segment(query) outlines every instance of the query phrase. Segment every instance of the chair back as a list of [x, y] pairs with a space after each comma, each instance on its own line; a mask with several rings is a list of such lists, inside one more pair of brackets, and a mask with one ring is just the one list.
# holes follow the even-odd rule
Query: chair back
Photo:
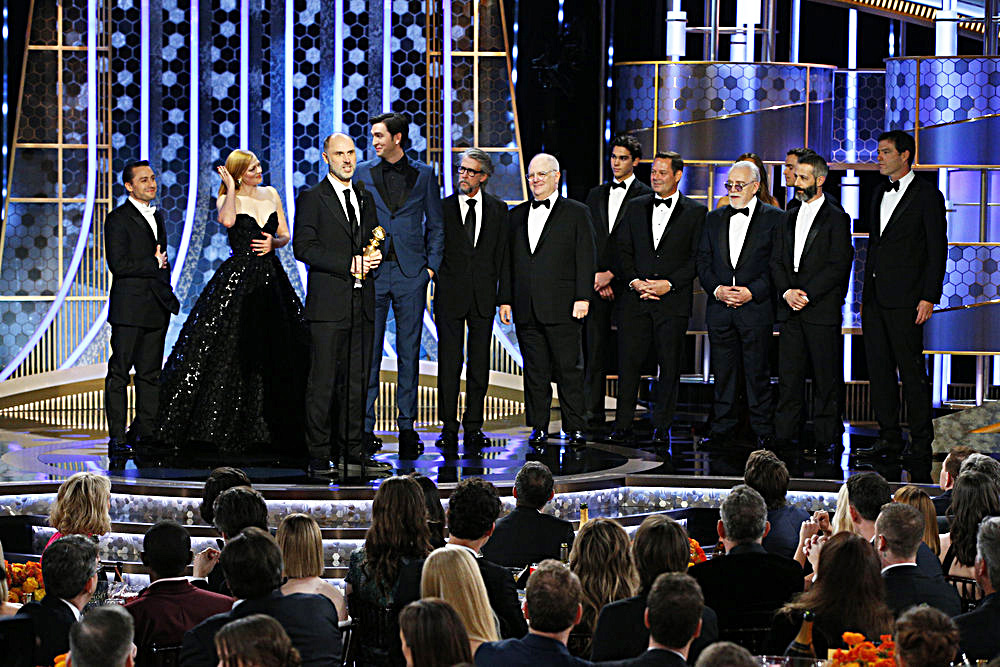
[[348, 667], [354, 663], [353, 656], [353, 650], [352, 641], [354, 620], [349, 618], [347, 621], [339, 621], [338, 626], [340, 630], [342, 639], [342, 646], [341, 667]]
[[153, 643], [139, 658], [137, 662], [138, 667], [177, 667], [180, 663], [180, 657], [182, 646], [178, 644], [173, 644]]
[[971, 578], [953, 575], [945, 575], [945, 579], [956, 591], [960, 599], [963, 614], [976, 608], [977, 604], [981, 598], [981, 592], [975, 580]]
[[32, 667], [35, 648], [35, 631], [32, 619], [27, 617], [6, 617], [0, 619], [0, 667]]
[[400, 610], [396, 605], [383, 606], [374, 604], [353, 592], [348, 598], [349, 611], [353, 621], [352, 625], [349, 651], [350, 665], [367, 666], [397, 665], [402, 659], [402, 651], [399, 636], [398, 616]]

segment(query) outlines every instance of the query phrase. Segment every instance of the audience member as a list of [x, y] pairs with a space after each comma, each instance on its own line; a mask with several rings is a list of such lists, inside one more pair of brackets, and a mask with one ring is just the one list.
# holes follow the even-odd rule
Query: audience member
[[445, 534], [445, 512], [442, 506], [438, 489], [434, 482], [428, 477], [419, 473], [415, 472], [409, 474], [420, 486], [424, 494], [428, 518], [427, 521], [430, 538], [430, 543], [433, 550], [446, 545]]
[[450, 667], [454, 665], [471, 663], [472, 657], [468, 636], [459, 616], [453, 608], [444, 600], [429, 598], [412, 602], [403, 609], [399, 617], [400, 635], [403, 654], [407, 667]]
[[773, 613], [803, 589], [803, 569], [792, 559], [767, 552], [760, 543], [769, 530], [765, 503], [760, 494], [746, 485], [735, 486], [722, 502], [717, 529], [726, 554], [691, 567], [688, 573], [700, 583], [707, 604], [717, 612], [720, 630], [769, 626]]
[[143, 539], [142, 561], [149, 572], [151, 584], [124, 607], [134, 619], [135, 643], [138, 648], [140, 665], [148, 661], [153, 644], [180, 645], [185, 633], [210, 616], [230, 610], [233, 602], [231, 598], [195, 587], [184, 576], [186, 566], [191, 562], [191, 539], [186, 529], [173, 520], [161, 520], [147, 531]]
[[956, 617], [955, 621], [960, 631], [962, 652], [971, 660], [988, 660], [1000, 654], [1000, 634], [996, 631], [1000, 624], [1000, 600], [997, 595], [997, 586], [994, 582], [1000, 583], [1000, 517], [988, 517], [982, 521], [978, 531], [977, 552], [975, 563], [975, 580], [983, 592], [983, 598], [974, 610]]
[[568, 521], [541, 512], [542, 508], [552, 499], [554, 484], [551, 472], [543, 463], [529, 460], [521, 469], [516, 476], [513, 492], [516, 502], [516, 508], [498, 521], [491, 539], [483, 548], [483, 555], [491, 561], [505, 567], [523, 567], [550, 558], [558, 560], [562, 543], [572, 549], [574, 538], [573, 524]]
[[592, 664], [570, 654], [567, 645], [570, 632], [580, 622], [583, 612], [581, 601], [583, 596], [580, 580], [568, 567], [556, 560], [548, 559], [541, 562], [528, 578], [524, 606], [524, 612], [529, 622], [529, 633], [521, 639], [509, 639], [481, 645], [475, 656], [475, 664], [479, 667], [534, 667], [538, 665], [553, 667]]
[[224, 466], [216, 468], [211, 472], [204, 485], [202, 500], [199, 511], [203, 521], [206, 525], [214, 525], [214, 504], [219, 494], [228, 489], [239, 486], [252, 487], [251, 481], [244, 471], [233, 467]]
[[[259, 492], [247, 486], [239, 486], [226, 489], [220, 493], [213, 504], [214, 524], [224, 541], [241, 533], [244, 528], [255, 527], [266, 532], [268, 515], [266, 502]], [[192, 583], [196, 586], [227, 596], [231, 595], [225, 578], [216, 566], [219, 562], [220, 550], [209, 547], [198, 553], [194, 558]]]
[[5, 570], [0, 572], [0, 618], [11, 616], [15, 615], [22, 605], [8, 601], [9, 592], [5, 568], [4, 569], [5, 559], [2, 544], [0, 544], [0, 569]]
[[847, 483], [841, 485], [837, 495], [836, 506], [833, 518], [830, 520], [831, 534], [845, 531], [860, 534], [852, 518], [850, 510], [849, 491]]
[[897, 489], [893, 496], [894, 502], [901, 502], [915, 507], [924, 515], [925, 527], [922, 540], [931, 550], [935, 555], [940, 556], [942, 550], [938, 530], [937, 516], [933, 502], [929, 495], [921, 488], [910, 484]]
[[695, 667], [759, 667], [760, 663], [751, 653], [744, 648], [732, 642], [725, 641], [715, 643], [705, 649], [695, 664]]
[[583, 616], [574, 633], [574, 640], [570, 645], [570, 652], [577, 656], [591, 655], [591, 640], [600, 610], [607, 604], [633, 597], [637, 592], [639, 581], [628, 536], [624, 529], [617, 521], [607, 518], [596, 518], [583, 525], [578, 532], [570, 557], [570, 569], [580, 578], [583, 594]]
[[110, 480], [104, 476], [88, 472], [81, 472], [73, 475], [59, 486], [57, 497], [50, 510], [49, 524], [57, 530], [46, 545], [45, 550], [64, 535], [103, 536], [111, 530], [111, 520], [109, 512], [111, 487]]
[[424, 564], [421, 582], [421, 593], [423, 598], [440, 598], [452, 606], [460, 618], [466, 630], [470, 644], [470, 650], [473, 655], [482, 643], [499, 641], [500, 637], [497, 620], [492, 611], [484, 583], [474, 557], [464, 548], [444, 547], [431, 552]]
[[932, 607], [921, 606], [910, 609], [897, 620], [894, 636], [896, 664], [900, 667], [940, 667], [952, 664], [959, 646], [959, 632], [954, 622], [944, 613]]
[[787, 504], [786, 497], [789, 481], [789, 474], [785, 463], [772, 451], [762, 449], [751, 452], [745, 467], [744, 480], [746, 485], [757, 491], [764, 498], [768, 511], [766, 516], [771, 528], [761, 544], [768, 552], [792, 558], [795, 553], [801, 524], [811, 517], [806, 510]]
[[929, 577], [917, 566], [916, 557], [924, 530], [924, 518], [918, 509], [902, 503], [887, 503], [876, 519], [874, 544], [882, 563], [882, 574], [886, 587], [886, 602], [896, 618], [912, 606], [926, 603], [941, 610], [950, 616], [956, 615], [961, 611], [957, 592], [941, 577]]
[[[180, 661], [186, 667], [214, 667], [219, 661], [213, 637], [222, 627], [231, 621], [257, 614], [267, 614], [280, 623], [301, 655], [304, 665], [327, 666], [339, 664], [342, 646], [336, 607], [326, 598], [319, 595], [297, 593], [285, 596], [278, 590], [281, 583], [283, 566], [280, 548], [267, 531], [255, 527], [248, 527], [227, 541], [220, 558], [220, 563], [229, 587], [237, 599], [231, 611], [210, 617], [185, 633]], [[216, 502], [216, 520], [221, 515]]]
[[[447, 521], [449, 533], [449, 545], [469, 552], [478, 568], [488, 596], [490, 606], [500, 622], [500, 638], [522, 638], [527, 631], [527, 625], [520, 607], [515, 582], [507, 569], [480, 555], [482, 548], [491, 539], [501, 508], [501, 502], [497, 490], [491, 483], [478, 478], [468, 478], [459, 482], [449, 498]], [[459, 609], [471, 638], [475, 641], [474, 633], [461, 609]], [[449, 597], [436, 593], [431, 594], [452, 602]]]
[[[683, 526], [666, 515], [659, 514], [647, 517], [636, 531], [632, 545], [632, 551], [640, 582], [639, 595], [608, 604], [601, 609], [593, 637], [591, 661], [621, 660], [640, 656], [649, 646], [649, 633], [643, 622], [650, 590], [659, 576], [665, 573], [687, 573], [690, 556], [688, 536]], [[702, 605], [701, 632], [691, 645], [689, 657], [694, 660], [706, 646], [718, 639], [718, 622], [716, 614], [710, 607]]]
[[1000, 488], [994, 479], [985, 473], [974, 470], [962, 470], [955, 483], [950, 509], [950, 533], [941, 536], [941, 557], [942, 569], [946, 574], [970, 578], [974, 576], [973, 568], [976, 555], [976, 537], [979, 526], [983, 518], [991, 516], [1000, 516]]
[[302, 663], [300, 654], [279, 622], [270, 616], [263, 614], [255, 614], [231, 621], [218, 630], [214, 639], [216, 651], [219, 657], [219, 667], [299, 667]]
[[932, 498], [937, 516], [946, 516], [949, 512], [953, 488], [963, 463], [975, 450], [970, 447], [962, 445], [957, 445], [950, 450], [942, 466], [939, 476], [938, 484], [942, 491], [941, 495]]
[[960, 467], [959, 474], [968, 470], [974, 470], [986, 474], [999, 484], [1000, 482], [1000, 462], [988, 455], [980, 453], [973, 453], [967, 457]]
[[79, 622], [72, 626], [69, 633], [69, 655], [66, 662], [66, 667], [132, 667], [136, 662], [136, 646], [133, 641], [134, 634], [133, 619], [125, 610], [115, 605], [95, 607]]
[[348, 616], [346, 603], [339, 589], [322, 579], [324, 568], [324, 557], [321, 531], [318, 524], [311, 516], [300, 513], [293, 513], [285, 517], [278, 526], [276, 540], [282, 552], [285, 582], [281, 587], [281, 594], [288, 595], [294, 593], [308, 593], [321, 595], [329, 599], [337, 609], [339, 620], [346, 620]]
[[81, 617], [83, 609], [94, 593], [97, 583], [99, 565], [97, 544], [89, 537], [81, 535], [67, 535], [50, 544], [42, 562], [42, 573], [46, 594], [40, 602], [33, 602], [23, 605], [15, 616], [30, 618], [35, 628], [36, 646], [33, 665], [51, 665], [55, 657], [68, 651], [70, 629]]

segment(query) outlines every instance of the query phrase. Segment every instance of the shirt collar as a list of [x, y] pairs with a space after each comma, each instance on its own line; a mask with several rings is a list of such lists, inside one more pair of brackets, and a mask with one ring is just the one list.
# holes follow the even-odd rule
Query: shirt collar
[[822, 205], [825, 201], [825, 195], [821, 194], [817, 199], [811, 202], [800, 202], [800, 209], [805, 210], [817, 211]]
[[898, 567], [908, 566], [917, 567], [916, 562], [907, 562], [905, 563], [898, 563], [889, 565], [882, 568], [881, 572], [883, 575], [888, 571], [894, 568], [900, 568]]
[[626, 183], [625, 191], [627, 192], [630, 187], [635, 179], [635, 175], [634, 170], [627, 178], [622, 181], [616, 179], [612, 179], [614, 183]]
[[66, 604], [72, 611], [76, 621], [80, 621], [82, 617], [81, 611], [73, 604], [67, 600], [62, 598], [59, 598], [62, 602]]
[[[463, 203], [467, 204], [470, 199], [476, 201], [478, 205], [482, 205], [483, 198], [482, 193], [483, 195], [482, 187], [480, 187], [474, 196], [470, 197], [462, 193], [459, 193], [459, 200]], [[477, 208], [481, 208], [481, 206], [477, 206]]]
[[136, 199], [130, 195], [128, 199], [137, 209], [141, 214], [146, 215], [151, 215], [155, 208], [151, 206], [151, 205]]
[[388, 170], [393, 169], [401, 171], [405, 169], [408, 165], [408, 159], [404, 150], [402, 157], [394, 163], [391, 163], [383, 157], [381, 162], [383, 170]]
[[898, 179], [900, 186], [900, 193], [904, 189], [909, 186], [912, 181], [914, 177], [914, 173], [912, 169], [906, 173], [907, 174], [902, 177]]
[[161, 578], [154, 581], [149, 584], [150, 587], [160, 583], [175, 582], [187, 582], [188, 578], [185, 576], [175, 577]]
[[467, 546], [448, 542], [446, 545], [446, 548], [453, 548], [464, 549], [470, 553], [476, 559], [480, 558], [480, 554], [473, 549]]
[[353, 190], [353, 186], [350, 181], [346, 186], [334, 177], [332, 174], [328, 173], [327, 178], [333, 187], [335, 191], [339, 196], [344, 189], [349, 189]]

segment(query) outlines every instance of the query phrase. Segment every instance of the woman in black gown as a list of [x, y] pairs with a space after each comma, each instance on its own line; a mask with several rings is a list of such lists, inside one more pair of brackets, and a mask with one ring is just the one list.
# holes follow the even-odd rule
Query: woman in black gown
[[305, 379], [308, 368], [308, 331], [301, 303], [274, 251], [291, 240], [280, 197], [273, 187], [262, 186], [261, 164], [253, 153], [236, 149], [218, 169], [222, 182], [217, 200], [218, 221], [227, 228], [232, 255], [218, 268], [190, 312], [161, 375], [159, 433], [161, 442], [214, 457], [223, 454], [301, 454], [302, 432]]

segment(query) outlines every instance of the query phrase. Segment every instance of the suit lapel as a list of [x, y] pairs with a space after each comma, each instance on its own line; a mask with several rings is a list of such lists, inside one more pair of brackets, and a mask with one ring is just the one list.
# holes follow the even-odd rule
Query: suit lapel
[[[610, 235], [614, 235], [622, 219], [628, 202], [639, 195], [639, 183], [638, 178], [634, 178], [628, 188], [617, 213], [616, 219], [611, 229]], [[604, 198], [606, 208], [607, 206], [608, 196]]]
[[754, 214], [749, 223], [736, 265], [733, 269], [737, 269], [744, 261], [748, 255], [748, 250], [752, 243], [752, 235], [756, 224], [762, 214], [762, 203], [758, 201], [755, 207]]
[[[682, 209], [684, 206], [682, 199], [683, 196], [679, 194], [677, 199], [670, 214], [664, 231], [661, 237], [659, 245], [662, 245], [671, 231], [675, 226], [674, 222], [682, 215]], [[658, 245], [653, 248], [658, 250]]]
[[646, 207], [645, 218], [646, 222], [645, 229], [649, 247], [655, 251], [657, 246], [656, 247], [653, 225], [653, 220], [655, 213], [655, 208], [654, 204], [655, 198], [651, 198]]
[[[897, 203], [884, 230], [880, 235], [884, 235], [884, 231], [890, 229], [895, 222], [900, 218], [905, 210], [915, 197], [915, 190], [919, 187], [915, 175], [913, 179], [902, 196]], [[879, 204], [879, 214], [881, 207], [881, 198]], [[878, 219], [880, 221], [880, 215]]]
[[801, 206], [798, 206], [788, 213], [789, 223], [786, 230], [786, 241], [785, 245], [788, 250], [786, 252], [786, 259], [789, 267], [794, 267], [794, 262], [796, 230], [798, 222], [798, 216], [801, 210]]
[[734, 269], [731, 260], [730, 243], [729, 236], [730, 220], [732, 216], [732, 208], [723, 217], [722, 223], [719, 229], [720, 238], [719, 239], [719, 247], [727, 265], [730, 269]]
[[825, 200], [823, 204], [817, 213], [811, 225], [804, 244], [802, 254], [800, 258], [800, 266], [802, 260], [806, 257], [810, 249], [818, 234], [820, 226], [824, 223], [829, 213], [828, 209], [829, 205]]
[[602, 194], [599, 200], [602, 228], [600, 234], [602, 239], [605, 235], [610, 235], [609, 231], [612, 226], [609, 216], [610, 216], [609, 201], [611, 190], [610, 183], [605, 183], [601, 185], [602, 190]]
[[552, 204], [550, 213], [547, 217], [533, 254], [537, 253], [543, 243], [548, 235], [551, 228], [553, 219], [560, 207], [563, 199], [562, 196], [558, 196], [553, 204]]
[[[154, 244], [158, 244], [158, 240], [147, 220], [130, 200], [127, 203], [131, 216], [142, 228], [148, 235]], [[156, 213], [154, 213], [154, 219], [156, 219]], [[159, 221], [157, 224], [159, 230]]]
[[[448, 202], [448, 206], [453, 217], [457, 222], [458, 230], [458, 236], [461, 237], [468, 248], [475, 249], [475, 244], [468, 240], [468, 236], [465, 227], [465, 222], [461, 214], [461, 208], [459, 202], [459, 195], [456, 194], [452, 202]], [[477, 219], [480, 224], [480, 237], [484, 230], [484, 221], [483, 210], [477, 211]], [[480, 208], [485, 209], [485, 197]]]
[[[324, 204], [334, 217], [353, 238], [353, 231], [346, 215], [345, 209], [341, 201], [341, 196], [335, 190], [328, 178], [324, 177], [323, 182], [320, 187], [320, 197]], [[355, 213], [360, 216], [360, 210]], [[359, 202], [361, 197], [358, 197]]]

